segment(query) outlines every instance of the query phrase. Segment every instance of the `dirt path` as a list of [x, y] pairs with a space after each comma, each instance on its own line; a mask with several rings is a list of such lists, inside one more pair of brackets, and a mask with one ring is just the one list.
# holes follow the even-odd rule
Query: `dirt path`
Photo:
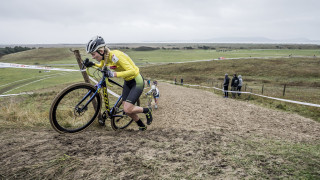
[[[74, 135], [61, 135], [51, 130], [24, 130], [10, 129], [1, 131], [0, 143], [1, 147], [0, 154], [0, 177], [4, 179], [108, 179], [205, 179], [254, 178], [248, 171], [234, 164], [233, 159], [233, 153], [238, 151], [229, 148], [245, 148], [242, 144], [246, 140], [263, 144], [272, 141], [296, 143], [320, 142], [320, 123], [297, 115], [263, 108], [249, 103], [226, 99], [209, 92], [164, 83], [160, 83], [159, 88], [161, 95], [159, 109], [153, 112], [154, 121], [145, 133], [137, 131], [136, 125], [132, 125], [128, 130], [115, 132], [109, 127], [102, 129], [96, 126], [84, 132]], [[279, 161], [279, 157], [268, 155], [265, 155], [266, 161], [274, 162]]]

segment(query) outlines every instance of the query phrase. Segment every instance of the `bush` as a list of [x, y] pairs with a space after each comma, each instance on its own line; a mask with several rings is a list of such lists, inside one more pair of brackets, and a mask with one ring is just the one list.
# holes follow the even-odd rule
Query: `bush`
[[133, 50], [138, 51], [150, 51], [157, 50], [160, 48], [156, 48], [144, 46], [141, 46], [137, 48], [133, 48]]

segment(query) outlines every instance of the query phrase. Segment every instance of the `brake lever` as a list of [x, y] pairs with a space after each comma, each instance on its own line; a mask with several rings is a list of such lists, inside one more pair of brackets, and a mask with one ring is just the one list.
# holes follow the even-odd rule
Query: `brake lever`
[[82, 65], [81, 70], [84, 70], [85, 68], [84, 61], [82, 61]]

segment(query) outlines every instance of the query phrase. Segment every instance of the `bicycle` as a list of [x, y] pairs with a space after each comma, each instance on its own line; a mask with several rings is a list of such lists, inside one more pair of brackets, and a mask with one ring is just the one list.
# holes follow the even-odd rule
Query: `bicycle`
[[147, 103], [149, 109], [152, 109], [152, 105], [153, 97], [152, 93], [146, 93], [145, 96], [146, 94], [147, 101], [148, 105]]
[[[62, 133], [74, 133], [79, 132], [85, 129], [91, 125], [94, 121], [100, 111], [101, 107], [101, 96], [100, 92], [102, 88], [102, 92], [106, 109], [102, 115], [103, 120], [110, 119], [111, 121], [111, 126], [113, 130], [123, 129], [129, 126], [133, 121], [128, 115], [124, 112], [122, 102], [122, 95], [119, 97], [113, 107], [110, 108], [109, 98], [109, 94], [106, 88], [111, 85], [110, 83], [114, 84], [122, 88], [123, 86], [112, 80], [107, 77], [107, 66], [102, 69], [96, 68], [98, 72], [102, 73], [102, 76], [99, 82], [95, 86], [89, 83], [79, 83], [73, 84], [67, 87], [60, 92], [54, 99], [50, 108], [49, 117], [51, 125], [57, 132]], [[139, 98], [135, 105], [139, 106], [140, 104]], [[89, 72], [88, 68], [86, 68], [87, 73], [92, 76]]]

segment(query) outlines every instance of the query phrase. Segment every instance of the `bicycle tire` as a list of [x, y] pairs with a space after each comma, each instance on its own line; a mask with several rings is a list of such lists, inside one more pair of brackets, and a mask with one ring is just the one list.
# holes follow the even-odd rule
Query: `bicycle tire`
[[[51, 125], [57, 132], [62, 133], [74, 133], [79, 132], [85, 129], [91, 125], [97, 116], [100, 110], [101, 106], [101, 98], [100, 93], [97, 93], [91, 102], [84, 109], [84, 104], [86, 103], [96, 90], [96, 87], [88, 83], [77, 83], [67, 87], [60, 92], [54, 99], [50, 109], [49, 116], [50, 121]], [[90, 95], [81, 103], [80, 102], [84, 96], [91, 91]], [[96, 101], [95, 106], [93, 105], [94, 100]], [[75, 105], [79, 104], [79, 106]], [[79, 110], [82, 109], [82, 111]]]
[[[121, 99], [116, 106], [114, 110], [114, 114], [112, 115], [122, 115], [122, 117], [111, 117], [111, 126], [113, 130], [125, 129], [127, 127], [133, 122], [133, 118], [132, 120], [128, 115], [126, 115], [123, 109], [123, 106], [122, 99]], [[140, 101], [139, 98], [135, 104], [136, 106], [140, 106]]]

